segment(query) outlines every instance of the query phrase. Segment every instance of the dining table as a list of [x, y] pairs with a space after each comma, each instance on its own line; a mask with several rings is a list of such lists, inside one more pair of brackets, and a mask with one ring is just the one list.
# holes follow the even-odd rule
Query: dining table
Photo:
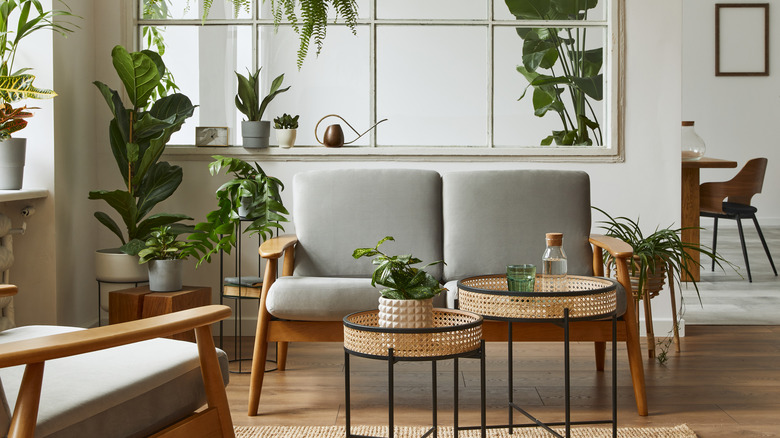
[[[681, 238], [683, 242], [692, 243], [700, 246], [700, 168], [737, 168], [737, 162], [728, 160], [710, 157], [703, 157], [696, 160], [683, 160], [681, 167], [681, 225], [682, 229]], [[688, 251], [688, 253], [696, 263], [691, 262], [687, 266], [691, 276], [682, 273], [681, 280], [686, 281], [700, 281], [700, 270], [697, 264], [700, 263], [700, 251]]]

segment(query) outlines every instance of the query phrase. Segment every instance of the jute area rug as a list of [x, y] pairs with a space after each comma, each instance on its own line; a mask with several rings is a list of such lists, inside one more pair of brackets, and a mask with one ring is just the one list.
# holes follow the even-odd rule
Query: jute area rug
[[[278, 426], [240, 427], [235, 427], [236, 438], [344, 438], [346, 435], [344, 426]], [[685, 424], [672, 427], [660, 427], [638, 428], [632, 427], [618, 428], [618, 437], [623, 438], [696, 438], [696, 434]], [[488, 438], [548, 438], [553, 436], [541, 429], [516, 428], [511, 436], [506, 429], [488, 429], [487, 434]], [[604, 438], [612, 436], [610, 428], [585, 427], [572, 428], [572, 437], [581, 438]], [[387, 427], [377, 426], [352, 426], [352, 434], [357, 435], [387, 437]], [[418, 438], [429, 429], [423, 427], [395, 427], [395, 438]], [[452, 427], [440, 427], [437, 434], [441, 438], [453, 438], [453, 432]], [[480, 436], [480, 430], [470, 430], [468, 431], [459, 431], [459, 437], [468, 438], [475, 438]], [[563, 431], [554, 427], [563, 435]]]

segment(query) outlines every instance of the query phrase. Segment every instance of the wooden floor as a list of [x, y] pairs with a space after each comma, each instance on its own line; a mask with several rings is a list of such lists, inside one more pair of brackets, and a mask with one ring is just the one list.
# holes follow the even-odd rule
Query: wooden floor
[[[686, 423], [701, 437], [780, 437], [780, 326], [688, 326], [680, 354], [672, 352], [666, 366], [646, 358], [645, 365], [650, 416], [640, 417], [636, 413], [624, 346], [618, 348], [618, 421], [620, 426], [668, 426]], [[261, 416], [246, 416], [249, 375], [232, 373], [228, 391], [234, 425], [343, 425], [345, 420], [343, 350], [340, 344], [299, 343], [290, 345], [287, 371], [267, 373], [260, 404]], [[563, 417], [563, 355], [561, 344], [519, 343], [515, 345], [515, 401], [543, 420], [560, 421]], [[610, 366], [604, 374], [595, 371], [592, 344], [572, 345], [572, 420], [603, 419], [610, 416]], [[352, 358], [352, 424], [387, 424], [387, 366], [385, 362], [359, 358]], [[431, 364], [406, 362], [396, 365], [396, 425], [430, 425], [431, 407]], [[487, 346], [487, 399], [489, 424], [507, 424], [507, 375], [506, 344], [492, 343]], [[458, 378], [460, 382], [461, 425], [478, 423], [479, 379], [478, 360], [461, 359]], [[443, 361], [438, 364], [439, 422], [443, 425], [452, 424], [453, 361]], [[251, 356], [251, 339], [242, 348], [245, 356]], [[226, 341], [225, 350], [232, 351], [230, 343]], [[241, 364], [248, 371], [249, 361]]]

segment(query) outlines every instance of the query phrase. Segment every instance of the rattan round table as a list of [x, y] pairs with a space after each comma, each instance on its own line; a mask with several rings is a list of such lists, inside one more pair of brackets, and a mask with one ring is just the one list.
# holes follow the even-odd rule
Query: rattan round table
[[[423, 436], [437, 437], [437, 395], [436, 364], [438, 360], [454, 359], [454, 402], [453, 431], [456, 438], [459, 430], [481, 429], [481, 436], [486, 437], [485, 347], [482, 338], [482, 317], [473, 313], [459, 310], [434, 308], [433, 313], [433, 328], [387, 328], [378, 326], [378, 309], [354, 313], [343, 318], [344, 325], [346, 430], [346, 437], [364, 437], [351, 434], [350, 369], [350, 356], [357, 356], [371, 359], [386, 360], [388, 364], [388, 428], [389, 438], [394, 438], [394, 364], [399, 361], [430, 361], [432, 381], [432, 426]], [[472, 427], [458, 427], [458, 362], [458, 358], [476, 358], [480, 360], [481, 417], [481, 425]]]
[[[555, 436], [563, 438], [560, 434], [550, 428], [550, 426], [565, 426], [565, 437], [571, 437], [571, 425], [612, 423], [613, 438], [617, 436], [617, 409], [616, 400], [617, 378], [616, 328], [617, 314], [617, 282], [608, 278], [568, 275], [563, 282], [563, 291], [546, 291], [547, 286], [554, 284], [561, 285], [542, 275], [537, 275], [533, 292], [508, 292], [506, 275], [499, 274], [470, 277], [457, 282], [460, 309], [478, 314], [489, 320], [507, 321], [509, 424], [505, 426], [512, 432], [514, 427], [542, 427]], [[513, 402], [513, 326], [514, 322], [550, 322], [563, 328], [564, 340], [565, 405], [565, 421], [561, 423], [544, 423]], [[612, 319], [612, 420], [570, 421], [570, 374], [569, 359], [570, 322], [607, 319]], [[516, 409], [535, 423], [529, 424], [514, 424], [513, 414]]]

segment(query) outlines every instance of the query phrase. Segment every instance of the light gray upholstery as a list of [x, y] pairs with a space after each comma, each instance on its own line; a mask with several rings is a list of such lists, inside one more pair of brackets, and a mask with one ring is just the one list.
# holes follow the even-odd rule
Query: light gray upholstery
[[[80, 355], [48, 361], [45, 366], [40, 406], [35, 437], [135, 437], [146, 436], [190, 414], [205, 404], [206, 400], [199, 366], [197, 346], [193, 343], [166, 339], [155, 339]], [[10, 342], [78, 330], [78, 328], [49, 326], [27, 326], [0, 332], [0, 343]], [[12, 413], [25, 367], [19, 366], [0, 369], [0, 379], [4, 386], [7, 404]], [[224, 352], [217, 351], [224, 381], [228, 381], [227, 358]], [[0, 432], [7, 433], [8, 418], [0, 422], [3, 427]]]
[[447, 173], [443, 175], [443, 200], [445, 281], [456, 280], [475, 275], [505, 273], [507, 264], [534, 263], [541, 272], [541, 258], [546, 246], [545, 233], [559, 232], [564, 234], [564, 248], [568, 261], [569, 274], [592, 275], [592, 251], [588, 241], [591, 225], [589, 175], [579, 171], [532, 170], [509, 170], [504, 171], [480, 171]]
[[370, 278], [299, 277], [281, 277], [273, 285], [268, 294], [266, 306], [270, 314], [281, 319], [316, 321], [341, 321], [343, 317], [350, 313], [377, 308], [380, 289], [371, 286]]
[[[295, 174], [293, 181], [293, 216], [297, 238], [295, 276], [370, 277], [374, 267], [368, 258], [356, 260], [351, 256], [354, 249], [361, 247], [373, 247], [384, 236], [393, 236], [397, 241], [384, 243], [380, 249], [389, 254], [412, 254], [426, 263], [442, 259], [441, 180], [440, 176], [436, 171], [404, 169], [342, 169]], [[441, 278], [441, 265], [425, 269], [434, 277]]]

